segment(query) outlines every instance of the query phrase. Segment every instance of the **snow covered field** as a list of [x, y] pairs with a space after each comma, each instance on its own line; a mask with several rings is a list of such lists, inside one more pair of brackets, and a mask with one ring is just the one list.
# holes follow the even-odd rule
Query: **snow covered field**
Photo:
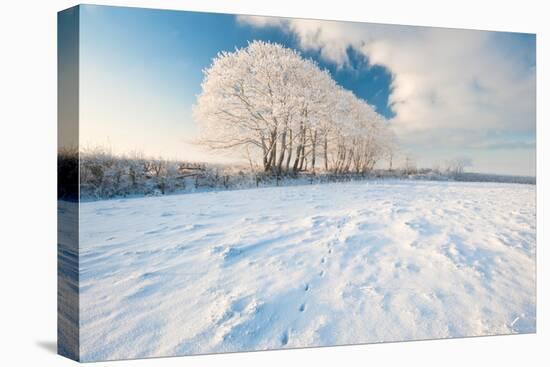
[[377, 183], [343, 183], [216, 192], [82, 203], [80, 210], [80, 290], [81, 360], [128, 358], [301, 347], [531, 332], [535, 332], [535, 185], [480, 183], [385, 181]]

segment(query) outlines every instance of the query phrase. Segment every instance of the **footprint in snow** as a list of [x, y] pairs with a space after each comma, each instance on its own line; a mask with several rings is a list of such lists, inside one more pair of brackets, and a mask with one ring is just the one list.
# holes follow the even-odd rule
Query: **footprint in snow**
[[285, 331], [282, 336], [281, 339], [281, 345], [284, 346], [288, 344], [289, 339], [289, 335], [288, 331]]
[[144, 232], [145, 235], [152, 235], [157, 234], [163, 232], [165, 228], [160, 229], [154, 230]]
[[156, 274], [156, 272], [146, 272], [141, 275], [141, 278], [146, 279], [154, 277]]
[[169, 229], [173, 231], [178, 230], [184, 229], [187, 227], [183, 225], [177, 225], [172, 227]]

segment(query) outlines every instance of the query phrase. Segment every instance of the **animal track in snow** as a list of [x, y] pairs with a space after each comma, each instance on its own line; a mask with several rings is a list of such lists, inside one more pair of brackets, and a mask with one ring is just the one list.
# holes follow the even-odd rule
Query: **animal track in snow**
[[288, 344], [289, 339], [289, 335], [288, 331], [285, 331], [282, 336], [281, 339], [281, 345], [284, 346]]

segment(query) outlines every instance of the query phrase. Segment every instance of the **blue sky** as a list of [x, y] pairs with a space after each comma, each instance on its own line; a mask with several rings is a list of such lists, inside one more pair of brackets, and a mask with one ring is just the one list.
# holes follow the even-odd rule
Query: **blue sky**
[[[207, 67], [218, 52], [244, 47], [252, 40], [272, 41], [300, 51], [303, 56], [313, 59], [329, 71], [337, 82], [371, 104], [394, 125], [403, 147], [403, 153], [415, 158], [421, 166], [432, 166], [438, 161], [460, 155], [472, 157], [475, 171], [534, 175], [534, 104], [527, 100], [519, 102], [517, 110], [509, 111], [509, 100], [534, 97], [534, 83], [529, 79], [534, 72], [535, 36], [505, 33], [439, 30], [432, 28], [408, 27], [254, 17], [237, 17], [232, 15], [81, 5], [80, 71], [81, 75], [81, 142], [89, 146], [106, 145], [118, 153], [138, 150], [148, 154], [184, 159], [215, 160], [219, 158], [190, 143], [196, 136], [197, 128], [191, 117], [191, 109], [200, 90], [203, 69]], [[478, 66], [500, 58], [507, 59], [502, 67]], [[510, 87], [518, 88], [517, 96], [494, 92]], [[421, 58], [432, 54], [433, 70]], [[461, 72], [468, 83], [456, 88]], [[457, 97], [467, 108], [451, 106]], [[461, 68], [457, 55], [468, 59]], [[490, 53], [476, 61], [476, 52]], [[444, 38], [459, 46], [449, 48]], [[507, 120], [499, 123], [499, 113]], [[480, 122], [471, 122], [481, 115]]]

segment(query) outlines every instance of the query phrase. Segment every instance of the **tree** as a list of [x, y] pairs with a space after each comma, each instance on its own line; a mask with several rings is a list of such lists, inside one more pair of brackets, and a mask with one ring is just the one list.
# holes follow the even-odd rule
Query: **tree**
[[452, 174], [456, 176], [461, 174], [463, 173], [465, 168], [469, 166], [472, 166], [472, 159], [468, 157], [467, 157], [459, 156], [461, 157], [456, 157], [451, 159], [446, 162], [446, 167], [447, 172]]
[[254, 41], [244, 48], [218, 54], [210, 67], [205, 70], [201, 93], [193, 110], [194, 119], [200, 124], [201, 142], [214, 149], [229, 149], [245, 153], [252, 168], [258, 160], [264, 171], [280, 175], [284, 173], [296, 173], [307, 170], [314, 172], [319, 168], [318, 158], [323, 157], [325, 171], [364, 173], [372, 169], [379, 159], [388, 155], [388, 150], [393, 149], [390, 131], [384, 118], [375, 112], [374, 108], [337, 85], [328, 72], [319, 68], [313, 61], [304, 59], [295, 51], [273, 43]]
[[405, 174], [409, 175], [411, 174], [415, 174], [417, 171], [417, 167], [415, 159], [410, 155], [406, 155], [405, 157], [404, 168]]
[[193, 112], [196, 120], [200, 122], [202, 142], [215, 149], [236, 149], [245, 148], [260, 151], [264, 170], [268, 171], [277, 165], [277, 144], [283, 155], [287, 145], [286, 134], [296, 115], [298, 107], [293, 88], [296, 84], [296, 78], [303, 61], [296, 52], [276, 44], [254, 41], [247, 47], [231, 53], [225, 52], [218, 54], [210, 67], [204, 71], [205, 76], [202, 85], [202, 92], [199, 96]]

